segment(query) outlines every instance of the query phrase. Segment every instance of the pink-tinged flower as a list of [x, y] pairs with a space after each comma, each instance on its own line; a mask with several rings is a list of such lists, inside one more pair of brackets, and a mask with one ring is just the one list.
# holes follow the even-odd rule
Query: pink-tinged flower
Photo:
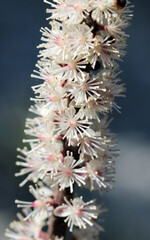
[[[31, 77], [41, 80], [45, 82], [51, 86], [51, 87], [53, 86], [54, 87], [57, 83], [57, 82], [61, 80], [61, 75], [57, 74], [57, 76], [55, 75], [53, 71], [59, 68], [59, 66], [55, 63], [57, 62], [51, 61], [47, 61], [41, 60], [43, 61], [37, 61], [39, 62], [35, 65], [38, 70], [34, 70], [34, 74], [31, 74]], [[41, 85], [36, 85], [31, 88], [34, 90], [43, 84], [39, 84]]]
[[59, 67], [54, 70], [53, 69], [53, 73], [57, 75], [57, 74], [61, 74], [62, 75], [62, 79], [66, 80], [67, 79], [70, 83], [73, 79], [74, 80], [76, 81], [84, 78], [84, 69], [85, 69], [88, 62], [82, 55], [73, 56], [71, 52], [70, 54], [67, 54], [64, 59], [60, 55], [55, 61], [57, 62], [58, 66]]
[[85, 24], [78, 24], [80, 25], [69, 26], [65, 26], [64, 31], [67, 32], [67, 43], [68, 51], [73, 53], [75, 55], [73, 55], [74, 57], [78, 55], [84, 54], [86, 58], [89, 54], [89, 49], [93, 48], [93, 42], [94, 44], [93, 38], [93, 34], [92, 32], [93, 28], [91, 28]]
[[30, 145], [31, 150], [29, 152], [28, 150], [28, 155], [32, 154], [37, 151], [41, 150], [45, 145], [46, 144], [52, 143], [56, 142], [56, 135], [54, 135], [55, 126], [51, 120], [47, 121], [47, 119], [41, 117], [37, 117], [33, 119], [27, 119], [26, 124], [26, 128], [25, 133], [31, 136], [31, 138], [29, 139], [24, 139], [23, 142], [25, 143], [29, 143]]
[[32, 154], [28, 154], [27, 148], [22, 150], [18, 149], [24, 156], [20, 156], [19, 154], [18, 158], [22, 160], [16, 162], [16, 165], [23, 167], [19, 172], [14, 175], [19, 176], [21, 176], [27, 174], [29, 175], [21, 182], [20, 186], [23, 186], [27, 181], [31, 181], [36, 182], [40, 179], [42, 179], [47, 175], [47, 171], [51, 173], [51, 179], [54, 173], [56, 172], [60, 162], [62, 160], [63, 156], [61, 152], [62, 150], [62, 146], [60, 143], [56, 142], [52, 145], [51, 143], [47, 144], [40, 149], [35, 152], [37, 153]]
[[48, 235], [42, 231], [43, 226], [44, 226], [43, 222], [40, 222], [40, 224], [35, 223], [33, 220], [29, 219], [26, 221], [24, 221], [24, 217], [20, 214], [17, 214], [19, 221], [13, 221], [10, 225], [10, 229], [6, 229], [5, 236], [11, 239], [12, 240], [35, 240], [33, 239], [40, 240], [46, 240], [48, 239]]
[[89, 97], [94, 100], [95, 100], [100, 96], [99, 92], [100, 86], [100, 81], [96, 81], [98, 80], [95, 78], [90, 79], [90, 77], [88, 73], [86, 76], [85, 74], [85, 79], [76, 81], [77, 82], [72, 82], [68, 87], [68, 96], [71, 96], [71, 100], [73, 98], [76, 106], [81, 107], [85, 105], [88, 101], [88, 99]]
[[72, 194], [73, 190], [73, 186], [75, 182], [76, 184], [77, 182], [78, 186], [85, 185], [86, 171], [85, 167], [81, 167], [80, 165], [84, 162], [81, 160], [76, 161], [73, 157], [71, 152], [71, 155], [69, 155], [69, 151], [68, 150], [67, 155], [64, 159], [63, 162], [60, 162], [58, 167], [57, 170], [56, 174], [54, 174], [54, 178], [55, 184], [53, 185], [59, 184], [60, 188], [60, 190], [62, 190], [68, 187], [70, 187], [70, 191]]
[[61, 82], [56, 83], [54, 88], [52, 85], [51, 87], [49, 83], [44, 83], [38, 88], [34, 89], [35, 94], [37, 94], [36, 98], [32, 98], [30, 99], [36, 103], [38, 102], [42, 102], [46, 103], [45, 106], [50, 112], [59, 110], [64, 109], [66, 100], [65, 102], [65, 99], [64, 101], [65, 89], [61, 86]]
[[90, 226], [93, 226], [93, 219], [96, 219], [97, 217], [96, 210], [96, 206], [91, 204], [95, 201], [93, 200], [85, 203], [82, 199], [82, 197], [78, 198], [75, 198], [69, 202], [65, 197], [65, 204], [56, 208], [54, 211], [54, 215], [58, 216], [59, 217], [66, 217], [65, 222], [67, 222], [71, 232], [73, 229], [73, 225], [77, 226], [77, 227], [85, 229], [87, 224]]
[[88, 227], [87, 228], [82, 230], [82, 232], [80, 229], [76, 228], [73, 233], [76, 239], [85, 240], [87, 240], [87, 235], [88, 237], [88, 239], [93, 240], [99, 240], [100, 238], [100, 233], [103, 232], [104, 232], [104, 228], [101, 225], [103, 221], [102, 216], [103, 213], [108, 211], [107, 210], [106, 208], [103, 208], [103, 204], [99, 204], [96, 210], [96, 212], [97, 212], [99, 216], [98, 219], [93, 219], [93, 224], [92, 228]]
[[53, 208], [54, 203], [53, 196], [53, 192], [49, 189], [46, 187], [38, 188], [34, 189], [33, 186], [30, 186], [30, 191], [35, 198], [36, 200], [32, 201], [34, 202], [30, 202], [17, 200], [14, 202], [17, 203], [17, 207], [20, 208], [33, 208], [33, 210], [26, 216], [24, 220], [26, 220], [32, 217], [35, 219], [33, 220], [38, 222], [42, 221], [51, 216]]
[[106, 101], [102, 98], [103, 99], [99, 98], [96, 100], [95, 100], [92, 98], [90, 96], [87, 102], [83, 108], [81, 108], [78, 114], [82, 120], [84, 117], [87, 120], [91, 120], [95, 119], [99, 122], [100, 122], [100, 118], [99, 113], [102, 114], [108, 113], [109, 108], [107, 106], [107, 101]]
[[79, 151], [81, 154], [81, 155], [83, 158], [88, 155], [89, 156], [93, 159], [98, 157], [98, 153], [102, 155], [106, 154], [106, 136], [105, 139], [105, 143], [103, 138], [101, 132], [96, 132], [91, 129], [88, 130], [90, 137], [85, 134], [83, 137], [84, 138], [80, 138], [79, 145]]
[[[33, 182], [37, 182], [37, 180], [41, 177], [41, 173], [39, 173], [39, 169], [41, 164], [41, 160], [40, 160], [39, 156], [36, 155], [32, 156], [27, 156], [28, 152], [26, 148], [22, 149], [24, 150], [18, 149], [19, 153], [20, 152], [25, 156], [18, 155], [17, 157], [22, 160], [16, 162], [16, 165], [19, 166], [24, 167], [19, 171], [21, 172], [16, 173], [15, 176], [21, 176], [27, 174], [29, 175], [21, 182], [19, 186], [21, 186], [21, 187], [27, 183], [27, 181], [31, 181], [32, 180]], [[36, 160], [36, 165], [35, 163]]]
[[121, 60], [121, 56], [125, 56], [125, 52], [120, 48], [122, 48], [126, 45], [120, 43], [120, 46], [118, 43], [114, 42], [114, 39], [109, 37], [110, 36], [105, 37], [99, 36], [97, 35], [95, 38], [94, 46], [92, 50], [90, 50], [91, 54], [88, 59], [92, 66], [94, 68], [97, 61], [99, 59], [101, 60], [104, 67], [104, 68], [109, 67], [118, 67], [118, 64], [114, 61], [117, 60]]
[[44, 59], [48, 58], [46, 57], [53, 59], [58, 58], [56, 57], [60, 55], [64, 56], [66, 52], [66, 35], [64, 31], [62, 29], [62, 24], [59, 23], [55, 21], [54, 20], [51, 24], [51, 31], [50, 29], [46, 27], [47, 28], [41, 28], [42, 36], [41, 40], [44, 42], [37, 47], [42, 49], [40, 52], [39, 57], [41, 57]]
[[119, 113], [120, 107], [116, 104], [115, 99], [117, 97], [122, 97], [126, 96], [124, 94], [125, 91], [124, 84], [120, 84], [121, 80], [118, 78], [116, 77], [121, 73], [117, 73], [117, 74], [111, 70], [105, 70], [107, 71], [103, 71], [100, 77], [100, 78], [102, 81], [99, 92], [102, 98], [102, 99], [106, 99], [106, 106], [108, 107], [109, 111], [112, 111], [113, 108], [117, 110]]
[[104, 190], [109, 190], [113, 189], [113, 185], [112, 184], [114, 181], [114, 173], [115, 175], [114, 163], [113, 161], [109, 161], [105, 160], [106, 161], [95, 160], [91, 160], [91, 161], [86, 163], [87, 170], [87, 174], [90, 180], [91, 184], [91, 190], [94, 190], [94, 183], [98, 184], [99, 190], [106, 189]]
[[68, 107], [70, 108], [66, 108], [65, 112], [63, 112], [56, 116], [56, 121], [57, 119], [56, 125], [58, 126], [57, 130], [59, 133], [59, 134], [63, 133], [64, 135], [65, 136], [62, 138], [67, 138], [69, 147], [71, 144], [71, 140], [75, 139], [78, 140], [79, 140], [79, 136], [82, 137], [85, 132], [89, 135], [87, 131], [87, 130], [92, 123], [87, 121], [88, 120], [80, 119], [80, 115], [77, 113], [76, 115], [76, 111], [74, 107], [72, 106]]

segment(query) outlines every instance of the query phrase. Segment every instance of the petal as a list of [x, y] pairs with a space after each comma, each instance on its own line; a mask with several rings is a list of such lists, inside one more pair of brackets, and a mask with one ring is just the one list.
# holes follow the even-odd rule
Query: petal
[[71, 214], [71, 210], [70, 207], [69, 207], [66, 205], [61, 205], [63, 206], [58, 206], [60, 207], [55, 208], [54, 213], [55, 216], [62, 217], [66, 217], [70, 215]]

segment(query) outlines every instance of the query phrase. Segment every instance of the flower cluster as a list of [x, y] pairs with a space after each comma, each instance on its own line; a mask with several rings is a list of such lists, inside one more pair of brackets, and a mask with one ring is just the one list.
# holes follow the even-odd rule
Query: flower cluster
[[42, 42], [39, 46], [39, 59], [32, 77], [39, 79], [40, 83], [32, 87], [36, 97], [30, 99], [35, 103], [29, 109], [35, 116], [27, 119], [25, 133], [29, 136], [22, 141], [28, 145], [22, 149], [18, 149], [19, 154], [17, 164], [23, 168], [15, 176], [27, 175], [21, 183], [21, 187], [29, 181], [36, 183], [36, 187], [30, 186], [29, 189], [35, 199], [31, 202], [16, 200], [19, 208], [23, 208], [24, 215], [18, 215], [19, 221], [13, 222], [10, 227], [12, 230], [6, 230], [6, 236], [13, 240], [17, 239], [32, 240], [65, 239], [58, 224], [56, 233], [54, 221], [63, 221], [65, 228], [67, 224], [71, 232], [74, 226], [84, 229], [94, 225], [93, 229], [94, 234], [90, 234], [90, 239], [98, 239], [99, 233], [103, 229], [96, 221], [98, 214], [102, 212], [92, 199], [88, 202], [84, 202], [82, 197], [73, 197], [76, 184], [80, 187], [86, 187], [92, 190], [96, 189], [100, 191], [112, 189], [115, 176], [115, 159], [118, 155], [118, 151], [114, 148], [116, 144], [116, 136], [110, 133], [108, 129], [109, 123], [107, 115], [112, 112], [113, 108], [119, 111], [119, 107], [116, 102], [116, 97], [124, 96], [124, 86], [118, 76], [120, 72], [118, 72], [119, 67], [118, 62], [125, 55], [126, 39], [129, 36], [125, 33], [125, 29], [129, 24], [129, 22], [132, 17], [132, 6], [129, 1], [121, 0], [44, 0], [50, 7], [47, 11], [50, 16], [49, 28], [41, 28], [42, 38]]

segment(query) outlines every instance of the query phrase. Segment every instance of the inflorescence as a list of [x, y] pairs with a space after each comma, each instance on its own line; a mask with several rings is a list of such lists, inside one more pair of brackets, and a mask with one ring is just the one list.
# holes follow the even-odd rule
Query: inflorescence
[[68, 228], [74, 235], [74, 239], [99, 239], [99, 232], [104, 230], [98, 223], [100, 214], [105, 210], [94, 200], [85, 202], [84, 197], [74, 194], [76, 186], [92, 190], [107, 191], [112, 190], [115, 177], [115, 160], [119, 153], [116, 147], [116, 136], [108, 131], [109, 122], [108, 115], [114, 108], [119, 111], [119, 107], [116, 102], [116, 97], [124, 96], [125, 89], [118, 75], [120, 74], [118, 62], [125, 55], [126, 41], [128, 36], [125, 31], [132, 16], [132, 6], [129, 1], [123, 0], [43, 0], [50, 6], [47, 10], [49, 23], [49, 27], [41, 28], [42, 42], [39, 46], [39, 60], [36, 65], [36, 69], [32, 76], [40, 81], [38, 85], [32, 87], [36, 97], [30, 99], [35, 103], [29, 109], [35, 116], [26, 120], [26, 128], [25, 133], [30, 137], [23, 140], [27, 147], [19, 150], [17, 165], [23, 167], [15, 176], [26, 175], [24, 180], [20, 183], [21, 187], [29, 181], [34, 182], [28, 189], [35, 199], [31, 202], [16, 200], [17, 206], [22, 209], [22, 214], [18, 214], [18, 220], [11, 223], [10, 228], [6, 230], [6, 236], [13, 240], [50, 240], [64, 239]]

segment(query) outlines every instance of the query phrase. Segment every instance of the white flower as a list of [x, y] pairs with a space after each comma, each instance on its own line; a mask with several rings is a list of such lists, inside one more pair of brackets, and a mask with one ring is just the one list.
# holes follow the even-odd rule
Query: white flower
[[86, 68], [87, 60], [84, 59], [82, 55], [75, 56], [75, 57], [70, 54], [72, 53], [68, 54], [67, 54], [64, 59], [60, 56], [56, 60], [59, 67], [52, 72], [55, 74], [62, 74], [62, 79], [66, 80], [67, 79], [70, 83], [73, 80], [77, 80], [85, 78], [84, 77], [84, 72], [81, 70]]
[[96, 206], [92, 205], [91, 205], [94, 201], [92, 200], [88, 202], [83, 202], [82, 197], [78, 198], [74, 198], [70, 203], [66, 198], [65, 201], [66, 203], [61, 206], [57, 207], [54, 211], [54, 213], [56, 216], [63, 217], [67, 217], [64, 222], [68, 222], [68, 227], [70, 227], [70, 231], [74, 230], [73, 229], [73, 225], [77, 226], [84, 229], [86, 228], [86, 224], [93, 226], [93, 219], [96, 219], [97, 217], [96, 210]]
[[52, 13], [52, 17], [50, 18], [61, 20], [59, 21], [64, 21], [69, 24], [79, 24], [87, 15], [90, 10], [89, 0], [79, 0], [73, 1], [75, 0], [71, 0], [59, 1], [61, 0], [54, 1], [58, 4], [53, 4], [53, 3], [46, 0], [43, 1], [51, 5], [55, 9], [47, 9], [48, 14], [49, 13]]
[[44, 121], [53, 119], [53, 111], [51, 111], [50, 113], [49, 108], [46, 107], [44, 102], [39, 102], [41, 103], [37, 103], [33, 105], [31, 105], [31, 108], [30, 106], [29, 111], [33, 113], [42, 117], [44, 118], [42, 119], [44, 119], [46, 120]]
[[[28, 174], [28, 176], [21, 182], [19, 186], [21, 186], [21, 187], [27, 183], [27, 181], [31, 181], [31, 180], [36, 183], [41, 176], [40, 172], [39, 174], [39, 169], [41, 165], [41, 159], [40, 161], [39, 156], [34, 155], [33, 157], [31, 154], [30, 158], [28, 155], [27, 157], [28, 152], [26, 148], [23, 149], [16, 149], [20, 152], [25, 156], [23, 156], [18, 155], [17, 157], [22, 160], [21, 161], [17, 161], [16, 164], [18, 166], [24, 167], [19, 171], [21, 172], [16, 173], [15, 176], [21, 176], [25, 174]], [[36, 160], [36, 165], [35, 163]]]
[[[57, 119], [56, 125], [58, 125], [58, 129], [56, 130], [60, 133], [58, 134], [64, 133], [64, 137], [62, 138], [67, 138], [69, 147], [71, 144], [71, 140], [74, 139], [79, 140], [79, 136], [81, 136], [82, 137], [84, 132], [87, 132], [87, 130], [89, 127], [89, 126], [91, 123], [86, 120], [82, 119], [80, 119], [80, 117], [77, 112], [77, 114], [76, 115], [76, 111], [74, 107], [70, 106], [69, 108], [66, 108], [65, 112], [63, 112], [56, 116], [56, 121]], [[88, 132], [87, 135], [89, 135]]]
[[103, 28], [108, 31], [110, 35], [115, 37], [117, 40], [117, 38], [119, 39], [123, 37], [128, 37], [129, 35], [124, 32], [123, 29], [127, 27], [130, 24], [127, 21], [118, 16], [117, 17], [116, 19], [114, 16], [114, 19], [110, 18], [108, 20], [108, 25]]
[[88, 161], [86, 164], [87, 170], [91, 183], [91, 190], [95, 189], [94, 188], [94, 181], [98, 186], [101, 191], [104, 187], [105, 190], [111, 190], [113, 187], [112, 182], [114, 182], [114, 172], [115, 174], [114, 165], [113, 167], [114, 163], [111, 161], [100, 161], [99, 159], [97, 160], [91, 160], [88, 164]]
[[88, 119], [93, 120], [91, 119], [95, 119], [99, 122], [100, 122], [100, 118], [98, 114], [99, 113], [103, 114], [107, 112], [109, 111], [107, 110], [109, 110], [107, 105], [107, 101], [104, 100], [100, 98], [95, 101], [95, 100], [90, 97], [84, 107], [80, 109], [79, 113], [78, 113], [81, 119], [84, 118], [88, 120]]
[[[54, 69], [55, 70], [59, 68], [59, 65], [55, 64], [57, 63], [53, 61], [44, 60], [46, 61], [42, 60], [44, 61], [37, 61], [39, 62], [35, 65], [38, 70], [34, 70], [34, 73], [37, 73], [35, 74], [31, 74], [31, 77], [42, 80], [50, 84], [51, 87], [55, 87], [57, 83], [61, 79], [62, 75], [58, 74], [57, 73], [57, 77], [54, 73]], [[38, 85], [33, 87], [32, 86], [33, 90], [40, 86], [41, 85]]]
[[85, 134], [82, 139], [81, 137], [80, 139], [80, 143], [79, 152], [81, 152], [81, 156], [84, 157], [87, 155], [89, 155], [92, 159], [96, 157], [97, 159], [98, 155], [98, 152], [102, 152], [102, 154], [105, 154], [105, 142], [103, 137], [102, 136], [101, 132], [96, 132], [91, 129], [88, 130], [88, 131], [91, 137], [90, 137]]
[[30, 186], [30, 191], [35, 198], [36, 200], [32, 202], [22, 201], [18, 200], [14, 201], [18, 204], [17, 207], [20, 208], [28, 208], [32, 207], [33, 209], [33, 211], [32, 211], [26, 216], [24, 220], [26, 220], [30, 218], [31, 217], [35, 219], [33, 220], [39, 223], [39, 222], [44, 220], [50, 216], [53, 209], [53, 203], [54, 205], [53, 196], [53, 192], [49, 189], [45, 187], [44, 189], [44, 186], [41, 190], [40, 188], [34, 189], [33, 186]]
[[56, 135], [54, 134], [55, 128], [55, 126], [53, 122], [51, 121], [47, 121], [47, 118], [37, 117], [33, 119], [27, 119], [26, 124], [27, 130], [26, 128], [25, 133], [35, 138], [25, 139], [23, 139], [24, 144], [25, 143], [29, 143], [30, 145], [31, 150], [29, 152], [28, 150], [28, 155], [31, 154], [36, 151], [39, 150], [44, 147], [46, 143], [52, 143], [56, 142], [58, 135]]
[[74, 233], [73, 233], [76, 239], [85, 240], [87, 240], [87, 237], [88, 235], [88, 239], [93, 240], [99, 240], [100, 238], [100, 233], [105, 231], [104, 230], [104, 229], [101, 225], [101, 224], [103, 220], [101, 217], [101, 215], [105, 212], [107, 212], [107, 209], [105, 208], [103, 208], [103, 204], [100, 204], [97, 208], [96, 210], [99, 216], [98, 219], [93, 219], [93, 224], [92, 228], [87, 228], [82, 230], [82, 231], [79, 229], [78, 228], [74, 229]]
[[90, 97], [90, 98], [95, 100], [101, 95], [98, 93], [100, 85], [99, 80], [98, 82], [96, 78], [90, 79], [90, 77], [89, 74], [85, 75], [85, 79], [74, 82], [68, 87], [68, 92], [69, 92], [68, 96], [71, 96], [72, 99], [73, 97], [76, 104], [76, 106], [84, 106], [84, 104], [88, 102], [88, 98]]
[[38, 88], [34, 89], [35, 94], [37, 94], [36, 98], [32, 98], [30, 99], [36, 102], [42, 102], [46, 103], [45, 106], [45, 108], [48, 108], [50, 112], [51, 111], [54, 111], [64, 109], [64, 108], [66, 105], [66, 100], [64, 100], [65, 90], [59, 83], [54, 87], [50, 86], [48, 83], [44, 83]]
[[33, 180], [31, 181], [36, 182], [40, 179], [43, 179], [49, 172], [51, 175], [51, 179], [52, 177], [54, 172], [56, 172], [59, 165], [61, 159], [63, 159], [62, 150], [62, 146], [59, 142], [55, 142], [55, 144], [46, 144], [46, 146], [41, 147], [36, 153], [32, 154], [28, 154], [27, 148], [22, 150], [18, 149], [24, 156], [17, 156], [23, 161], [18, 161], [17, 160], [16, 165], [21, 166], [23, 167], [19, 173], [16, 173], [16, 176], [21, 176], [25, 174], [29, 174], [28, 175], [21, 183], [20, 186], [22, 186], [28, 181]]
[[98, 23], [103, 24], [106, 18], [107, 19], [110, 15], [111, 17], [111, 14], [116, 12], [116, 7], [115, 9], [116, 5], [115, 3], [116, 1], [114, 0], [91, 0], [90, 2], [92, 6], [93, 9], [92, 14], [92, 18], [98, 22]]
[[85, 24], [78, 24], [80, 25], [71, 26], [67, 27], [63, 30], [67, 31], [67, 42], [68, 52], [73, 52], [74, 56], [73, 54], [74, 57], [78, 55], [84, 54], [84, 56], [89, 55], [89, 49], [92, 48], [93, 48], [93, 42], [94, 44], [93, 37], [92, 28], [91, 28]]
[[68, 150], [67, 155], [64, 159], [62, 163], [61, 161], [57, 169], [57, 171], [54, 175], [55, 186], [57, 184], [59, 184], [60, 188], [60, 190], [62, 190], [68, 187], [70, 187], [70, 191], [72, 194], [73, 190], [73, 186], [75, 182], [76, 184], [77, 182], [78, 186], [85, 185], [86, 171], [85, 167], [80, 167], [80, 165], [84, 162], [81, 160], [76, 161], [73, 157], [71, 152], [71, 155], [70, 156]]
[[35, 239], [38, 240], [47, 240], [47, 234], [42, 231], [43, 223], [44, 222], [40, 222], [40, 224], [35, 223], [33, 220], [29, 219], [26, 221], [24, 221], [24, 217], [20, 214], [17, 214], [19, 221], [13, 221], [10, 225], [10, 229], [12, 230], [6, 229], [5, 236], [11, 239], [16, 240], [31, 240]]
[[97, 60], [99, 59], [101, 60], [104, 67], [104, 68], [109, 67], [117, 67], [117, 62], [116, 64], [114, 60], [120, 60], [120, 57], [124, 55], [125, 53], [123, 50], [119, 49], [119, 44], [114, 43], [114, 39], [113, 38], [109, 38], [109, 36], [103, 38], [102, 36], [98, 36], [98, 34], [95, 38], [95, 42], [93, 50], [89, 50], [91, 51], [91, 54], [89, 58], [88, 58], [90, 63], [91, 63], [93, 68], [94, 68]]
[[43, 37], [40, 39], [44, 42], [37, 47], [42, 48], [42, 49], [40, 52], [39, 57], [45, 58], [49, 57], [52, 59], [58, 58], [56, 57], [60, 55], [64, 56], [65, 55], [66, 47], [66, 35], [64, 31], [60, 28], [62, 27], [61, 24], [55, 21], [54, 20], [51, 24], [52, 28], [50, 31], [50, 29], [46, 27], [47, 28], [41, 28], [41, 30]]
[[117, 77], [120, 73], [120, 72], [116, 74], [112, 69], [107, 70], [103, 71], [100, 72], [97, 77], [97, 82], [99, 79], [100, 83], [100, 86], [99, 93], [101, 97], [101, 99], [105, 100], [105, 107], [107, 107], [111, 112], [113, 107], [114, 108], [119, 112], [119, 107], [115, 102], [115, 97], [122, 97], [126, 96], [123, 94], [125, 91], [124, 84], [120, 84], [121, 80], [118, 78]]
[[51, 178], [53, 178], [53, 174], [56, 173], [61, 161], [63, 161], [62, 146], [58, 143], [56, 143], [53, 145], [50, 144], [45, 147], [42, 152], [39, 152], [39, 156], [40, 155], [42, 159], [41, 160], [41, 164], [38, 170], [39, 174], [40, 172], [41, 177], [40, 177], [41, 179], [45, 177], [45, 176], [50, 174]]

